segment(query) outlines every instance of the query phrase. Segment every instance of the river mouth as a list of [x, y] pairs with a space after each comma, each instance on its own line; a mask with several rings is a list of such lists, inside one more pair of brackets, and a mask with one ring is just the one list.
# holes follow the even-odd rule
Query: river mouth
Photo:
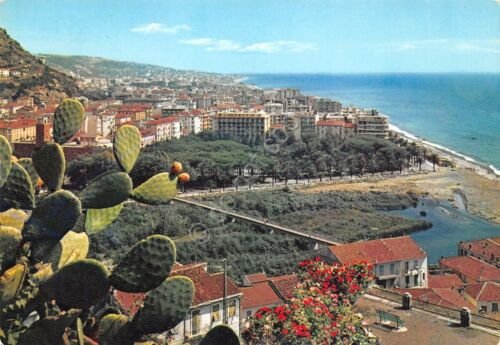
[[469, 214], [465, 211], [466, 204], [458, 208], [453, 207], [448, 201], [441, 201], [429, 198], [421, 198], [416, 207], [403, 210], [391, 211], [390, 213], [407, 217], [411, 219], [424, 219], [433, 223], [433, 227], [425, 231], [414, 232], [410, 235], [426, 252], [428, 256], [428, 263], [433, 264], [438, 262], [441, 256], [456, 256], [458, 253], [458, 243], [461, 241], [467, 241], [500, 236], [500, 225], [491, 223], [483, 218]]

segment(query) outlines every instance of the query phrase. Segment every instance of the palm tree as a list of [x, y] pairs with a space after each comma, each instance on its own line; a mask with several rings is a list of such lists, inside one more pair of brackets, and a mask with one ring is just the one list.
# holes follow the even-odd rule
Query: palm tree
[[428, 159], [429, 157], [430, 163], [431, 161], [433, 165], [433, 169], [434, 173], [436, 171], [435, 166], [437, 164], [439, 164], [440, 160], [440, 158], [438, 154], [434, 152], [433, 152], [429, 155]]

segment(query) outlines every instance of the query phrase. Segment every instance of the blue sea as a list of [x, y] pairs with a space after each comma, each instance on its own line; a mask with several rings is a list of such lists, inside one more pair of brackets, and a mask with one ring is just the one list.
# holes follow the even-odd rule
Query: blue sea
[[389, 116], [392, 124], [409, 133], [462, 154], [473, 159], [478, 163], [489, 166], [500, 174], [500, 110], [500, 74], [288, 74], [259, 74], [247, 76], [245, 82], [263, 88], [289, 87], [298, 88], [305, 94], [336, 99], [346, 105], [354, 105], [364, 108], [374, 108]]

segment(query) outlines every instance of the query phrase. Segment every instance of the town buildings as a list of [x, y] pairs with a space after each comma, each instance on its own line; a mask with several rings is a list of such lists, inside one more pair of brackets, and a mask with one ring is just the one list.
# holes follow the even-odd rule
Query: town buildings
[[458, 256], [470, 256], [475, 257], [490, 264], [500, 268], [500, 237], [495, 238], [489, 238], [477, 240], [476, 241], [460, 242], [458, 248]]
[[406, 288], [412, 288], [414, 287], [423, 288], [427, 287], [428, 272], [427, 263], [427, 256], [424, 250], [420, 248], [416, 242], [409, 236], [399, 237], [358, 242], [347, 244], [329, 247], [327, 251], [323, 254], [326, 260], [338, 262], [342, 264], [346, 264], [355, 261], [366, 261], [374, 265], [374, 272], [376, 276], [376, 283], [385, 288], [391, 288], [395, 287]]
[[218, 112], [216, 116], [213, 119], [213, 130], [224, 135], [226, 135], [237, 138], [264, 138], [270, 128], [270, 118], [268, 114], [263, 112]]

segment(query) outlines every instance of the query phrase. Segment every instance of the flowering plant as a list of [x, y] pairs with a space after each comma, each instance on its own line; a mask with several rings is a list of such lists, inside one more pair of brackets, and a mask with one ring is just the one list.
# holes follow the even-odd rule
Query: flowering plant
[[370, 339], [362, 328], [362, 315], [353, 313], [351, 307], [357, 297], [365, 291], [373, 279], [372, 266], [364, 262], [357, 262], [346, 265], [329, 265], [318, 258], [313, 260], [307, 260], [300, 263], [298, 276], [300, 282], [293, 291], [293, 298], [287, 303], [272, 309], [265, 307], [258, 310], [250, 321], [250, 328], [244, 335], [249, 344], [321, 345], [335, 344], [367, 344], [374, 343], [375, 339]]

